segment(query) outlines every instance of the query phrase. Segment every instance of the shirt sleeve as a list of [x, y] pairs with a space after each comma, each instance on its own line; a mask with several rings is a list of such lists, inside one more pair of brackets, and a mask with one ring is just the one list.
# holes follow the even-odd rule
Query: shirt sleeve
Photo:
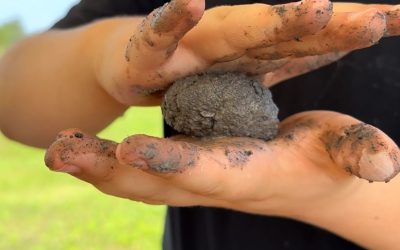
[[71, 28], [86, 24], [98, 19], [110, 17], [129, 15], [144, 15], [149, 13], [156, 8], [163, 5], [168, 0], [155, 0], [151, 1], [147, 0], [81, 0], [78, 4], [71, 8], [65, 17], [56, 23], [52, 28], [62, 29], [67, 28]]

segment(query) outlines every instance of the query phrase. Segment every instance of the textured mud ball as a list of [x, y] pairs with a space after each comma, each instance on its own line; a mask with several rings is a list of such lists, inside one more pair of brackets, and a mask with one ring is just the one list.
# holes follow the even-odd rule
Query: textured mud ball
[[166, 94], [162, 106], [162, 111], [167, 124], [174, 128], [178, 132], [199, 137], [224, 136], [252, 137], [267, 140], [274, 138], [278, 131], [278, 125], [279, 121], [277, 117], [278, 109], [273, 102], [270, 91], [260, 83], [242, 74], [232, 73], [227, 73], [221, 74], [212, 73], [192, 76], [176, 81], [169, 89]]

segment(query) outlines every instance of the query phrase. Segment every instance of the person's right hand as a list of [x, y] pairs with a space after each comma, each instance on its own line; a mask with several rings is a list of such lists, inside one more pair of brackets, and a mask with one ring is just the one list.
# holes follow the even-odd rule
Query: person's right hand
[[264, 4], [257, 4], [217, 7], [204, 12], [204, 0], [174, 0], [155, 10], [142, 20], [136, 19], [137, 27], [134, 32], [124, 29], [120, 31], [127, 35], [126, 40], [118, 41], [104, 51], [96, 69], [97, 78], [108, 93], [121, 103], [129, 105], [155, 105], [160, 103], [162, 93], [174, 80], [193, 74], [211, 71], [239, 71], [258, 76], [264, 77], [264, 82], [269, 86], [320, 67], [337, 60], [350, 51], [370, 46], [378, 42], [380, 38], [386, 35], [398, 35], [399, 7], [388, 5], [368, 5], [348, 3], [338, 3], [333, 7], [329, 0], [305, 0], [298, 2], [273, 6]]

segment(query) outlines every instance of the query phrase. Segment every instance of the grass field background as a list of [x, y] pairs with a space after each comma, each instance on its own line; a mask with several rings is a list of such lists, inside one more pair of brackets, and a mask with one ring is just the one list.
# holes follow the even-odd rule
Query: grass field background
[[[43, 159], [44, 151], [27, 147], [11, 141], [0, 134], [0, 250], [22, 250], [41, 249], [46, 250], [69, 249], [99, 250], [106, 249], [115, 250], [124, 249], [145, 250], [160, 249], [165, 210], [164, 206], [151, 206], [104, 195], [90, 185], [77, 180], [65, 174], [51, 172], [44, 166]], [[99, 136], [119, 141], [130, 134], [142, 133], [157, 136], [162, 134], [160, 108], [132, 108], [123, 116], [102, 132]]]

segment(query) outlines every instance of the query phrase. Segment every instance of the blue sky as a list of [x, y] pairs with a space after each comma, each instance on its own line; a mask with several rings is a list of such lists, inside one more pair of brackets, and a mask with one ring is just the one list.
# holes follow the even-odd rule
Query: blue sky
[[5, 22], [17, 19], [20, 20], [25, 32], [30, 33], [38, 32], [45, 29], [49, 27], [59, 19], [64, 16], [69, 9], [80, 0], [10, 0], [0, 0], [0, 25]]

